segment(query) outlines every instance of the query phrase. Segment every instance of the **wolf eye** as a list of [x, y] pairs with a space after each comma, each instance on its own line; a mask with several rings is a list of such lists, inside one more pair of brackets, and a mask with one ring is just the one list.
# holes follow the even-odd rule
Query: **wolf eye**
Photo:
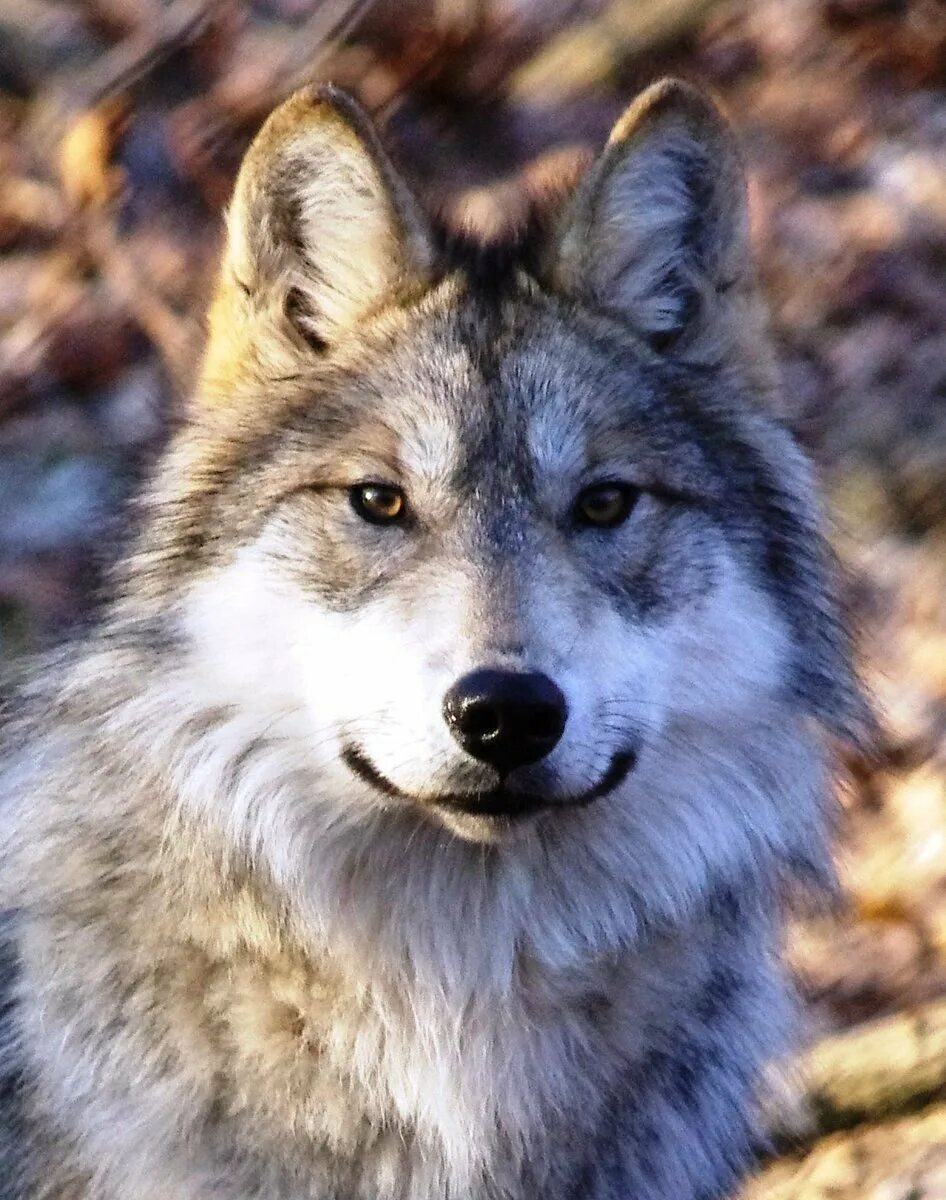
[[580, 526], [600, 528], [613, 528], [622, 523], [630, 514], [639, 496], [639, 492], [630, 486], [619, 483], [603, 483], [586, 488], [578, 494], [573, 513], [577, 522]]
[[362, 484], [351, 488], [349, 492], [350, 501], [355, 512], [364, 520], [377, 525], [393, 524], [400, 520], [406, 512], [406, 499], [401, 489], [391, 485], [381, 484]]

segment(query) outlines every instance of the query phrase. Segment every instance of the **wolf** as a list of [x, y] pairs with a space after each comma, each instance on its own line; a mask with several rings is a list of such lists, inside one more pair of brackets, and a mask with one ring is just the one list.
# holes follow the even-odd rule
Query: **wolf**
[[588, 171], [519, 236], [489, 247], [447, 230], [424, 210], [356, 102], [330, 87], [297, 92], [264, 123], [238, 174], [199, 386], [137, 506], [136, 530], [97, 628], [28, 673], [5, 724], [0, 882], [0, 1197], [21, 1200], [720, 1200], [736, 1187], [755, 1146], [764, 1069], [792, 1043], [793, 1003], [778, 951], [792, 891], [827, 880], [837, 746], [863, 736], [865, 717], [808, 462], [778, 414], [776, 374], [751, 260], [744, 173], [729, 125], [701, 91], [670, 79], [638, 96]]

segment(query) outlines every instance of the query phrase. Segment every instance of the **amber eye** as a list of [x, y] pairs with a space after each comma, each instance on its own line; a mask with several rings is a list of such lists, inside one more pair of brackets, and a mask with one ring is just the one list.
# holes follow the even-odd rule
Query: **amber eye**
[[639, 494], [636, 489], [622, 483], [602, 483], [584, 489], [577, 497], [574, 511], [576, 520], [581, 526], [601, 528], [612, 528], [620, 524], [628, 517], [638, 498]]
[[369, 522], [380, 525], [397, 523], [406, 513], [406, 500], [402, 490], [392, 485], [368, 483], [354, 486], [349, 491], [350, 501], [355, 512], [363, 519]]

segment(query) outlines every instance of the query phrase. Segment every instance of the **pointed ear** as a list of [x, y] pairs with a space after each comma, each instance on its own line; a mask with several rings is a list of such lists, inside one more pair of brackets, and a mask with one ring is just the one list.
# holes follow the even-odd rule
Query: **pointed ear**
[[219, 291], [236, 290], [252, 312], [279, 310], [295, 331], [318, 349], [331, 344], [362, 315], [398, 286], [424, 277], [432, 260], [431, 240], [420, 208], [389, 160], [367, 116], [351, 98], [334, 88], [300, 90], [274, 111], [255, 138], [240, 169], [227, 221], [228, 236]]
[[549, 268], [552, 286], [630, 321], [661, 351], [685, 342], [696, 353], [707, 350], [704, 324], [718, 317], [720, 305], [751, 281], [746, 190], [742, 166], [731, 131], [714, 104], [696, 88], [676, 80], [664, 80], [643, 92], [614, 127], [606, 149], [579, 185], [565, 211], [551, 249]]

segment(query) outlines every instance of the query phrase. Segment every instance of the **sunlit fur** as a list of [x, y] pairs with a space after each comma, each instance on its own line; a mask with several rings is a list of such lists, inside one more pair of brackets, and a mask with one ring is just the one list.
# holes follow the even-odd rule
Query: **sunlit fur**
[[[770, 411], [773, 373], [749, 262], [741, 169], [726, 126], [705, 97], [669, 82], [640, 97], [587, 177], [528, 244], [479, 254], [438, 234], [398, 177], [359, 109], [335, 92], [294, 96], [261, 131], [238, 180], [203, 375], [189, 414], [139, 503], [140, 534], [115, 575], [115, 596], [96, 631], [30, 674], [5, 733], [0, 889], [0, 1199], [29, 1200], [720, 1200], [751, 1161], [761, 1071], [791, 1043], [793, 1010], [777, 957], [786, 891], [828, 879], [829, 736], [855, 738], [864, 722], [804, 456]], [[508, 788], [543, 797], [542, 809], [516, 820], [476, 814], [476, 799], [497, 781], [452, 738], [442, 715], [444, 693], [467, 671], [486, 666], [546, 673], [567, 698], [566, 732], [547, 759], [512, 773]], [[602, 478], [640, 489], [627, 521], [610, 531], [580, 528], [573, 498]], [[350, 506], [347, 488], [370, 480], [403, 487], [411, 519], [391, 528], [367, 524]], [[353, 773], [343, 754], [354, 745], [388, 783], [383, 790]], [[634, 765], [620, 785], [583, 804], [624, 751]]]

